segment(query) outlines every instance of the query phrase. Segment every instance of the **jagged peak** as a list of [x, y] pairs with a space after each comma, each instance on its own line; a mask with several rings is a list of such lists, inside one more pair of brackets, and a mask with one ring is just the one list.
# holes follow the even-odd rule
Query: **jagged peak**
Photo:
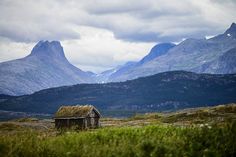
[[42, 40], [38, 42], [35, 46], [36, 47], [40, 47], [45, 45], [50, 46], [54, 45], [61, 46], [61, 45], [59, 41], [51, 41], [51, 42], [47, 40]]
[[60, 58], [65, 58], [63, 47], [61, 45], [59, 41], [51, 41], [51, 42], [47, 40], [46, 41], [42, 40], [40, 41], [36, 44], [32, 50], [30, 55], [33, 56], [37, 56], [50, 57], [57, 58], [55, 57]]
[[236, 24], [233, 22], [230, 27], [229, 29], [230, 29], [233, 30], [231, 29], [236, 30]]
[[234, 23], [232, 23], [230, 27], [226, 30], [224, 34], [226, 34], [228, 36], [232, 36], [236, 37], [236, 24]]

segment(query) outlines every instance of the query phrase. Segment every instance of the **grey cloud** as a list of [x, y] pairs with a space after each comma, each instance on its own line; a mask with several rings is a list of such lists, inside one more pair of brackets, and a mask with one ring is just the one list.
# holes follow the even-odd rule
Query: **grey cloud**
[[131, 13], [135, 12], [139, 12], [143, 10], [148, 10], [150, 6], [149, 2], [147, 1], [141, 1], [137, 2], [136, 0], [131, 0], [127, 1], [121, 0], [116, 0], [110, 1], [104, 0], [100, 0], [98, 1], [89, 1], [88, 3], [84, 4], [86, 11], [92, 14], [99, 15], [114, 14]]
[[5, 37], [17, 42], [28, 42], [26, 43], [32, 42], [36, 42], [40, 40], [56, 40], [75, 39], [79, 39], [80, 37], [80, 35], [76, 32], [70, 30], [62, 29], [58, 29], [44, 30], [40, 28], [36, 31], [25, 28], [20, 29], [19, 26], [17, 30], [15, 30], [9, 27], [5, 27], [4, 29], [3, 26], [0, 30], [0, 36]]
[[63, 10], [64, 5], [60, 4], [55, 1], [51, 2], [43, 1], [37, 1], [37, 3], [34, 1], [24, 1], [26, 2], [18, 1], [6, 1], [2, 0], [0, 4], [0, 36], [5, 37], [17, 42], [36, 42], [43, 39], [52, 40], [80, 39], [79, 33], [73, 30], [73, 24], [68, 22], [70, 19], [71, 12], [69, 11]]
[[[207, 35], [211, 34], [217, 34], [223, 32], [230, 24], [236, 18], [232, 18], [231, 13], [236, 8], [228, 7], [232, 1], [225, 2], [219, 5], [212, 1], [204, 0], [206, 1], [191, 1], [187, 0], [179, 1], [169, 1], [157, 0], [153, 1], [151, 0], [149, 1], [144, 1], [148, 3], [138, 9], [130, 7], [128, 3], [124, 3], [128, 5], [117, 5], [117, 8], [113, 9], [113, 5], [111, 8], [102, 6], [101, 9], [99, 4], [88, 9], [89, 13], [94, 13], [97, 20], [90, 21], [90, 25], [97, 27], [105, 28], [110, 30], [114, 33], [116, 37], [123, 40], [145, 42], [162, 42], [167, 40], [172, 41], [178, 41], [184, 38], [190, 37], [195, 38], [201, 38]], [[221, 14], [220, 10], [224, 9], [225, 15]], [[181, 30], [181, 32], [173, 32], [173, 31], [173, 28], [177, 30]], [[166, 32], [172, 32], [174, 34], [169, 34]], [[136, 21], [132, 25], [132, 21]], [[192, 30], [191, 32], [185, 30]], [[213, 9], [209, 8], [213, 6]], [[131, 23], [132, 27], [129, 26]], [[224, 19], [224, 21], [220, 20]]]
[[226, 4], [230, 4], [228, 3], [236, 5], [236, 1], [234, 0], [209, 0], [214, 3], [218, 3], [223, 4], [221, 3]]
[[[150, 42], [177, 41], [190, 36], [191, 37], [201, 38], [202, 36], [216, 34], [223, 31], [232, 22], [236, 19], [232, 13], [236, 8], [235, 1], [231, 0], [222, 1], [204, 0], [200, 1], [196, 0], [185, 0], [181, 1], [165, 0], [145, 0], [141, 1], [131, 0], [99, 0], [81, 1], [73, 0], [67, 1], [65, 0], [53, 1], [40, 0], [36, 2], [32, 0], [24, 1], [10, 1], [2, 0], [0, 3], [0, 36], [8, 38], [15, 41], [24, 42], [30, 42], [44, 39], [53, 40], [59, 40], [80, 39], [79, 31], [75, 31], [77, 26], [87, 26], [106, 29], [112, 31], [116, 38], [127, 41], [138, 42]], [[215, 7], [213, 9], [209, 7]], [[225, 12], [219, 12], [223, 10]]]

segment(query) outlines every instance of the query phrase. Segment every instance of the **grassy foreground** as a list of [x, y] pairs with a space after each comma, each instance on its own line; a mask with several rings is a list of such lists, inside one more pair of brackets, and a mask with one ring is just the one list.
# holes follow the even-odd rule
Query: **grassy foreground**
[[155, 126], [151, 125], [140, 127], [135, 127], [107, 128], [89, 131], [77, 132], [66, 132], [57, 136], [53, 136], [44, 132], [26, 131], [14, 134], [8, 134], [4, 136], [0, 136], [0, 157], [9, 156], [26, 156], [30, 157], [47, 156], [79, 156], [83, 157], [92, 156], [100, 157], [109, 156], [120, 156], [129, 157], [138, 156], [142, 157], [155, 156], [236, 156], [236, 122], [229, 122], [223, 126], [183, 127], [179, 127], [168, 125], [157, 125]]
[[23, 156], [28, 157], [43, 157], [48, 156], [63, 157], [67, 156], [82, 157], [110, 157], [119, 156], [128, 157], [171, 156], [192, 156], [196, 157], [203, 156], [212, 156], [214, 157], [229, 156], [236, 157], [236, 104], [230, 105], [221, 105], [216, 107], [193, 109], [195, 110], [183, 110], [179, 112], [171, 113], [154, 113], [141, 115], [137, 115], [128, 119], [102, 119], [102, 128], [84, 131], [74, 131], [70, 130], [62, 132], [55, 130], [52, 120], [40, 120], [31, 118], [21, 119], [0, 123], [0, 157], [14, 156], [19, 157]]

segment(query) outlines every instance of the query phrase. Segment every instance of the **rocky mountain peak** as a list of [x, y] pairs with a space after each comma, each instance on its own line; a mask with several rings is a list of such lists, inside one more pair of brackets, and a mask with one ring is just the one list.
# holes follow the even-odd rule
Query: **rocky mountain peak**
[[32, 50], [30, 56], [34, 56], [45, 57], [61, 59], [65, 59], [65, 56], [63, 48], [60, 43], [59, 41], [50, 41], [52, 42], [46, 41], [39, 41], [36, 45]]
[[228, 36], [228, 37], [232, 37], [236, 38], [236, 24], [234, 23], [232, 23], [230, 27], [231, 28], [228, 28], [224, 34]]

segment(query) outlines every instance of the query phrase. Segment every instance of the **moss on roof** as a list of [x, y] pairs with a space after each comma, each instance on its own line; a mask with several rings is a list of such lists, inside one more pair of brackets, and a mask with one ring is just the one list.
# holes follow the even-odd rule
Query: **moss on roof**
[[55, 115], [55, 118], [59, 118], [72, 117], [86, 117], [92, 109], [95, 109], [97, 111], [94, 106], [90, 105], [77, 105], [75, 106], [61, 106], [58, 110]]

